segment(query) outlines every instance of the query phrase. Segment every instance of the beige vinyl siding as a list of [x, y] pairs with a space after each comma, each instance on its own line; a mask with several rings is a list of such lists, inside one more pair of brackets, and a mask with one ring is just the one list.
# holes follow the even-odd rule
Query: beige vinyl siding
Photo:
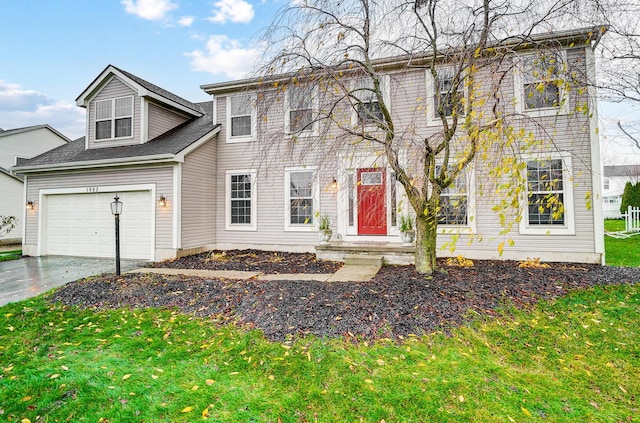
[[188, 120], [188, 118], [170, 111], [163, 107], [157, 105], [153, 103], [149, 103], [148, 108], [148, 126], [149, 130], [148, 141], [174, 128]]
[[[265, 116], [270, 128], [277, 128], [276, 133], [257, 141], [245, 143], [225, 143], [226, 129], [222, 127], [218, 136], [217, 153], [216, 194], [218, 198], [216, 205], [216, 244], [221, 247], [248, 248], [260, 248], [278, 250], [305, 251], [314, 251], [313, 247], [318, 241], [317, 232], [297, 232], [285, 231], [284, 176], [286, 167], [314, 166], [324, 159], [322, 150], [302, 155], [304, 159], [300, 160], [301, 154], [296, 151], [292, 152], [288, 150], [283, 139], [284, 123], [284, 115], [283, 100], [279, 99], [269, 99], [268, 103], [272, 105]], [[226, 172], [230, 170], [246, 171], [250, 169], [257, 170], [256, 183], [254, 189], [255, 200], [253, 206], [257, 208], [257, 231], [225, 230], [226, 218]], [[335, 193], [328, 192], [325, 188], [331, 180], [326, 176], [321, 176], [319, 186], [320, 196], [318, 208], [335, 216], [337, 203]], [[217, 98], [218, 122], [226, 126], [226, 97]], [[265, 114], [258, 112], [258, 134], [265, 133], [263, 125]], [[256, 153], [260, 150], [258, 142], [272, 145], [265, 156]], [[337, 169], [332, 175], [337, 175]]]
[[[39, 194], [41, 189], [76, 188], [83, 188], [96, 187], [100, 190], [100, 186], [155, 184], [157, 196], [162, 193], [169, 197], [173, 197], [173, 166], [167, 166], [153, 167], [77, 172], [58, 172], [46, 174], [36, 174], [28, 176], [28, 188], [27, 197], [35, 199], [39, 204]], [[156, 225], [155, 229], [156, 249], [172, 249], [172, 214], [170, 210], [159, 210], [156, 206]], [[38, 213], [40, 205], [36, 204], [36, 209], [27, 216], [25, 244], [36, 246], [38, 240]], [[126, 213], [126, 205], [124, 205], [123, 213]], [[110, 207], [108, 203], [104, 207]]]
[[[477, 232], [473, 238], [468, 235], [461, 235], [456, 245], [456, 250], [453, 254], [446, 249], [440, 252], [444, 255], [464, 254], [471, 256], [475, 253], [483, 252], [497, 257], [499, 244], [511, 240], [516, 244], [512, 246], [505, 246], [505, 254], [509, 257], [516, 253], [523, 259], [555, 254], [558, 260], [562, 260], [562, 254], [583, 253], [587, 255], [595, 253], [593, 210], [587, 203], [587, 197], [593, 190], [591, 183], [591, 156], [590, 144], [595, 135], [590, 133], [588, 113], [576, 112], [576, 105], [587, 103], [586, 91], [583, 95], [574, 86], [569, 92], [569, 113], [536, 118], [537, 124], [532, 123], [527, 117], [520, 120], [520, 125], [528, 131], [532, 131], [540, 139], [547, 139], [541, 151], [569, 153], [572, 158], [570, 171], [573, 179], [564, 183], [573, 184], [573, 200], [575, 235], [539, 235], [521, 234], [517, 222], [508, 234], [498, 235], [504, 229], [499, 222], [498, 215], [492, 209], [496, 202], [495, 194], [488, 189], [492, 178], [487, 174], [494, 162], [476, 162], [476, 183], [484, 185], [483, 189], [476, 195], [476, 216]], [[567, 50], [567, 59], [572, 70], [579, 74], [584, 74], [584, 49]], [[512, 72], [510, 72], [501, 91], [501, 97], [505, 99], [513, 98], [518, 87], [514, 87]], [[515, 113], [512, 102], [504, 101], [505, 113]], [[438, 242], [440, 245], [453, 239], [450, 235], [438, 235]], [[490, 79], [487, 75], [479, 77]], [[547, 140], [550, 135], [554, 140]]]
[[[88, 109], [89, 116], [88, 123], [88, 148], [98, 148], [119, 146], [137, 144], [141, 142], [140, 138], [141, 134], [140, 125], [140, 104], [141, 100], [132, 89], [121, 81], [121, 80], [114, 76], [95, 97], [91, 99]], [[132, 138], [127, 138], [115, 140], [104, 140], [96, 141], [95, 136], [95, 102], [99, 100], [105, 100], [133, 95], [133, 120], [132, 124], [133, 128]]]
[[182, 165], [181, 212], [182, 248], [186, 249], [211, 245], [215, 242], [215, 214], [216, 194], [214, 180], [216, 176], [216, 143], [213, 139], [185, 157], [185, 161]]
[[[290, 148], [290, 138], [284, 134], [284, 113], [282, 93], [266, 93], [264, 101], [268, 109], [258, 109], [258, 138], [256, 142], [232, 144], [225, 142], [226, 127], [221, 129], [218, 140], [216, 190], [218, 201], [216, 207], [216, 241], [219, 246], [271, 248], [277, 250], [312, 250], [317, 241], [316, 232], [288, 232], [284, 230], [284, 172], [287, 167], [319, 166], [320, 211], [329, 213], [334, 220], [334, 234], [336, 236], [337, 194], [328, 189], [329, 182], [338, 175], [339, 153], [367, 152], [375, 154], [375, 149], [361, 145], [348, 151], [350, 140], [334, 128], [325, 136], [326, 142], [318, 142], [313, 138], [299, 137], [294, 152]], [[582, 254], [590, 261], [596, 259], [593, 213], [586, 199], [591, 191], [590, 142], [597, 142], [597, 136], [590, 130], [588, 114], [576, 110], [576, 106], [587, 101], [586, 94], [573, 87], [569, 93], [569, 114], [536, 118], [537, 124], [525, 116], [513, 122], [516, 128], [522, 127], [545, 140], [542, 151], [566, 153], [572, 157], [571, 180], [564, 183], [572, 184], [575, 235], [538, 235], [520, 234], [518, 223], [514, 224], [509, 234], [497, 235], [503, 230], [496, 212], [492, 209], [499, 199], [489, 189], [492, 182], [489, 171], [495, 164], [495, 156], [489, 155], [487, 161], [477, 160], [475, 167], [476, 192], [475, 199], [475, 234], [461, 234], [453, 254], [447, 248], [438, 250], [441, 255], [467, 254], [478, 257], [498, 257], [498, 244], [513, 239], [515, 246], [505, 246], [505, 253], [518, 255], [522, 259], [551, 254], [559, 257]], [[434, 93], [427, 93], [427, 73], [423, 68], [390, 73], [390, 105], [397, 134], [407, 146], [419, 143], [441, 128], [427, 124], [426, 108], [433, 102], [429, 99]], [[257, 231], [234, 231], [225, 229], [226, 172], [230, 170], [257, 170]], [[477, 81], [492, 83], [502, 72], [506, 72], [499, 94], [498, 110], [507, 115], [515, 114], [514, 100], [516, 91], [512, 60], [507, 59], [499, 64], [481, 67], [476, 77]], [[585, 50], [576, 48], [566, 51], [571, 73], [580, 76], [586, 72]], [[226, 125], [226, 97], [221, 95], [217, 100], [217, 122]], [[478, 111], [484, 113], [484, 119], [490, 119], [493, 102], [487, 101]], [[453, 240], [452, 235], [438, 235], [439, 248]], [[345, 140], [338, 146], [331, 138], [335, 136]], [[485, 86], [480, 91], [491, 92], [493, 87]], [[514, 223], [519, 210], [513, 210]], [[335, 113], [342, 113], [340, 106]]]

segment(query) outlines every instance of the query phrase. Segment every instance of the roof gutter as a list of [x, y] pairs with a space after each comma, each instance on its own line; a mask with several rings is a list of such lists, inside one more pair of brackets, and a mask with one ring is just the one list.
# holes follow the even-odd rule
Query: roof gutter
[[[594, 42], [596, 46], [604, 33], [609, 29], [606, 25], [592, 27], [523, 36], [513, 36], [489, 45], [486, 49], [503, 50], [515, 50], [530, 49], [533, 45], [549, 42], [557, 42], [568, 45], [574, 42]], [[273, 83], [287, 81], [294, 77], [300, 76], [299, 70], [286, 73], [264, 77], [252, 78], [207, 84], [199, 86], [208, 94], [219, 95], [251, 89]], [[432, 56], [427, 54], [415, 54], [413, 55], [404, 55], [372, 60], [371, 63], [377, 70], [381, 71], [407, 65], [418, 66], [432, 60]], [[436, 60], [444, 60], [450, 53], [454, 53], [460, 49], [453, 48], [442, 50]], [[346, 73], [353, 71], [346, 67], [342, 70]], [[310, 75], [314, 73], [312, 69], [308, 69]]]
[[41, 165], [29, 166], [17, 166], [12, 168], [13, 172], [22, 174], [37, 173], [42, 172], [96, 168], [120, 167], [127, 166], [182, 162], [184, 159], [173, 154], [162, 154], [158, 155], [144, 157], [130, 157], [115, 159], [111, 158], [98, 160]]

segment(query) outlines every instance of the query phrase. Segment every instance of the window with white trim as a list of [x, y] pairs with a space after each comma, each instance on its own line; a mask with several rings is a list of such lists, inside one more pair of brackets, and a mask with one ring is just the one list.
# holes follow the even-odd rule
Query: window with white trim
[[454, 69], [450, 67], [437, 70], [437, 76], [434, 80], [434, 92], [433, 109], [432, 113], [435, 118], [440, 118], [441, 114], [447, 117], [452, 117], [455, 108], [457, 111], [457, 115], [464, 115], [463, 99], [464, 97], [464, 88], [463, 81], [460, 81], [456, 91], [454, 93]]
[[604, 190], [609, 190], [610, 188], [610, 182], [609, 178], [604, 178], [603, 186], [604, 184]]
[[570, 175], [571, 158], [567, 155], [562, 156], [543, 159], [529, 159], [526, 163], [526, 190], [525, 197], [526, 205], [523, 209], [523, 217], [520, 223], [520, 232], [527, 234], [575, 234], [573, 210], [573, 190]]
[[287, 90], [286, 94], [285, 123], [285, 129], [287, 133], [303, 135], [308, 135], [317, 132], [316, 128], [317, 124], [314, 121], [314, 106], [316, 89], [312, 86], [291, 85]]
[[95, 140], [104, 140], [133, 137], [133, 96], [127, 96], [113, 99], [99, 100], [95, 101]]
[[567, 93], [563, 86], [566, 63], [565, 55], [563, 51], [542, 50], [535, 53], [523, 55], [520, 59], [520, 64], [517, 71], [516, 86], [516, 92], [518, 111], [539, 116], [551, 115], [560, 112], [567, 113]]
[[256, 117], [254, 103], [254, 97], [250, 94], [243, 94], [227, 97], [227, 142], [234, 142], [250, 141], [254, 135], [255, 129], [255, 121]]
[[257, 214], [255, 179], [257, 173], [253, 170], [245, 171], [227, 171], [226, 176], [226, 230], [257, 230], [256, 222]]
[[318, 208], [318, 194], [315, 168], [293, 168], [285, 170], [285, 230], [294, 231], [310, 231], [314, 229], [314, 213]]
[[[468, 207], [469, 199], [468, 183], [469, 173], [463, 171], [458, 176], [452, 185], [442, 190], [440, 197], [440, 204], [438, 212], [438, 225], [469, 225]], [[440, 173], [440, 166], [436, 166], [436, 173]]]
[[[351, 94], [355, 99], [355, 113], [353, 114], [352, 123], [359, 125], [370, 125], [383, 121], [383, 114], [375, 91], [373, 81], [369, 78], [365, 77], [353, 82]], [[390, 104], [388, 94], [389, 77], [386, 75], [380, 76], [380, 89], [383, 95], [383, 98], [387, 106]]]

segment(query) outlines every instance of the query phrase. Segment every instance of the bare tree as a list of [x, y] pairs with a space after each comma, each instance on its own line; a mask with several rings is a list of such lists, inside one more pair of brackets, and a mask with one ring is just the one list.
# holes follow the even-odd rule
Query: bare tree
[[[548, 66], [528, 93], [531, 101], [543, 100], [548, 93], [571, 88], [571, 82], [554, 77], [560, 66], [553, 54], [555, 41], [535, 34], [544, 29], [545, 19], [557, 15], [572, 2], [554, 2], [542, 8], [538, 2], [500, 1], [454, 1], [420, 0], [403, 3], [381, 0], [332, 1], [328, 0], [302, 0], [282, 10], [266, 35], [269, 59], [261, 75], [264, 107], [272, 104], [278, 93], [303, 87], [317, 87], [316, 100], [321, 106], [308, 125], [319, 125], [322, 136], [303, 140], [307, 147], [315, 142], [324, 146], [301, 149], [302, 140], [293, 135], [289, 152], [340, 150], [349, 147], [378, 151], [403, 188], [416, 220], [416, 269], [427, 274], [436, 269], [436, 240], [439, 225], [447, 211], [466, 208], [466, 203], [442, 195], [458, 186], [474, 161], [496, 161], [487, 177], [503, 190], [497, 210], [506, 233], [510, 227], [507, 209], [514, 209], [523, 191], [524, 169], [514, 157], [553, 139], [533, 118], [526, 122], [527, 130], [520, 130], [509, 121], [524, 118], [506, 110], [509, 100], [503, 90], [503, 84], [513, 67], [527, 65], [513, 58], [513, 52], [537, 43], [541, 53], [533, 60]], [[421, 100], [411, 107], [418, 120], [430, 106], [437, 130], [422, 131], [418, 124], [401, 122], [391, 109], [386, 78], [390, 70], [410, 72], [416, 69], [425, 69], [434, 83], [434, 98]], [[555, 213], [562, 213], [563, 205], [552, 195], [543, 206]], [[269, 150], [282, 143], [282, 133], [269, 138]], [[597, 29], [586, 34], [598, 38], [600, 34]], [[510, 223], [518, 219], [513, 213]]]
[[13, 216], [4, 216], [0, 215], [0, 236], [2, 236], [8, 234], [16, 225], [16, 218]]

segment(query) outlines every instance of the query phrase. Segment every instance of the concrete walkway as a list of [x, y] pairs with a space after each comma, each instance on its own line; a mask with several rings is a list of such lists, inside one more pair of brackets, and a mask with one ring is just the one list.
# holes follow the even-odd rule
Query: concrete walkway
[[[22, 259], [0, 262], [0, 306], [33, 297], [72, 281], [104, 273], [113, 273], [115, 269], [114, 259], [103, 259], [51, 256], [43, 257], [26, 257]], [[172, 275], [183, 275], [207, 278], [223, 279], [254, 279], [264, 281], [283, 280], [337, 282], [357, 282], [370, 280], [380, 270], [380, 265], [364, 265], [346, 264], [334, 274], [264, 274], [259, 272], [158, 268], [149, 268], [143, 267], [144, 261], [121, 260], [121, 268], [122, 272], [154, 273]]]
[[333, 274], [264, 274], [260, 272], [244, 271], [222, 270], [185, 269], [163, 268], [140, 268], [131, 270], [127, 273], [150, 273], [172, 275], [182, 275], [207, 278], [224, 279], [242, 279], [240, 280], [254, 279], [266, 281], [279, 280], [314, 281], [339, 282], [346, 282], [350, 281], [354, 282], [367, 281], [374, 277], [380, 268], [380, 266], [372, 265], [345, 265]]

